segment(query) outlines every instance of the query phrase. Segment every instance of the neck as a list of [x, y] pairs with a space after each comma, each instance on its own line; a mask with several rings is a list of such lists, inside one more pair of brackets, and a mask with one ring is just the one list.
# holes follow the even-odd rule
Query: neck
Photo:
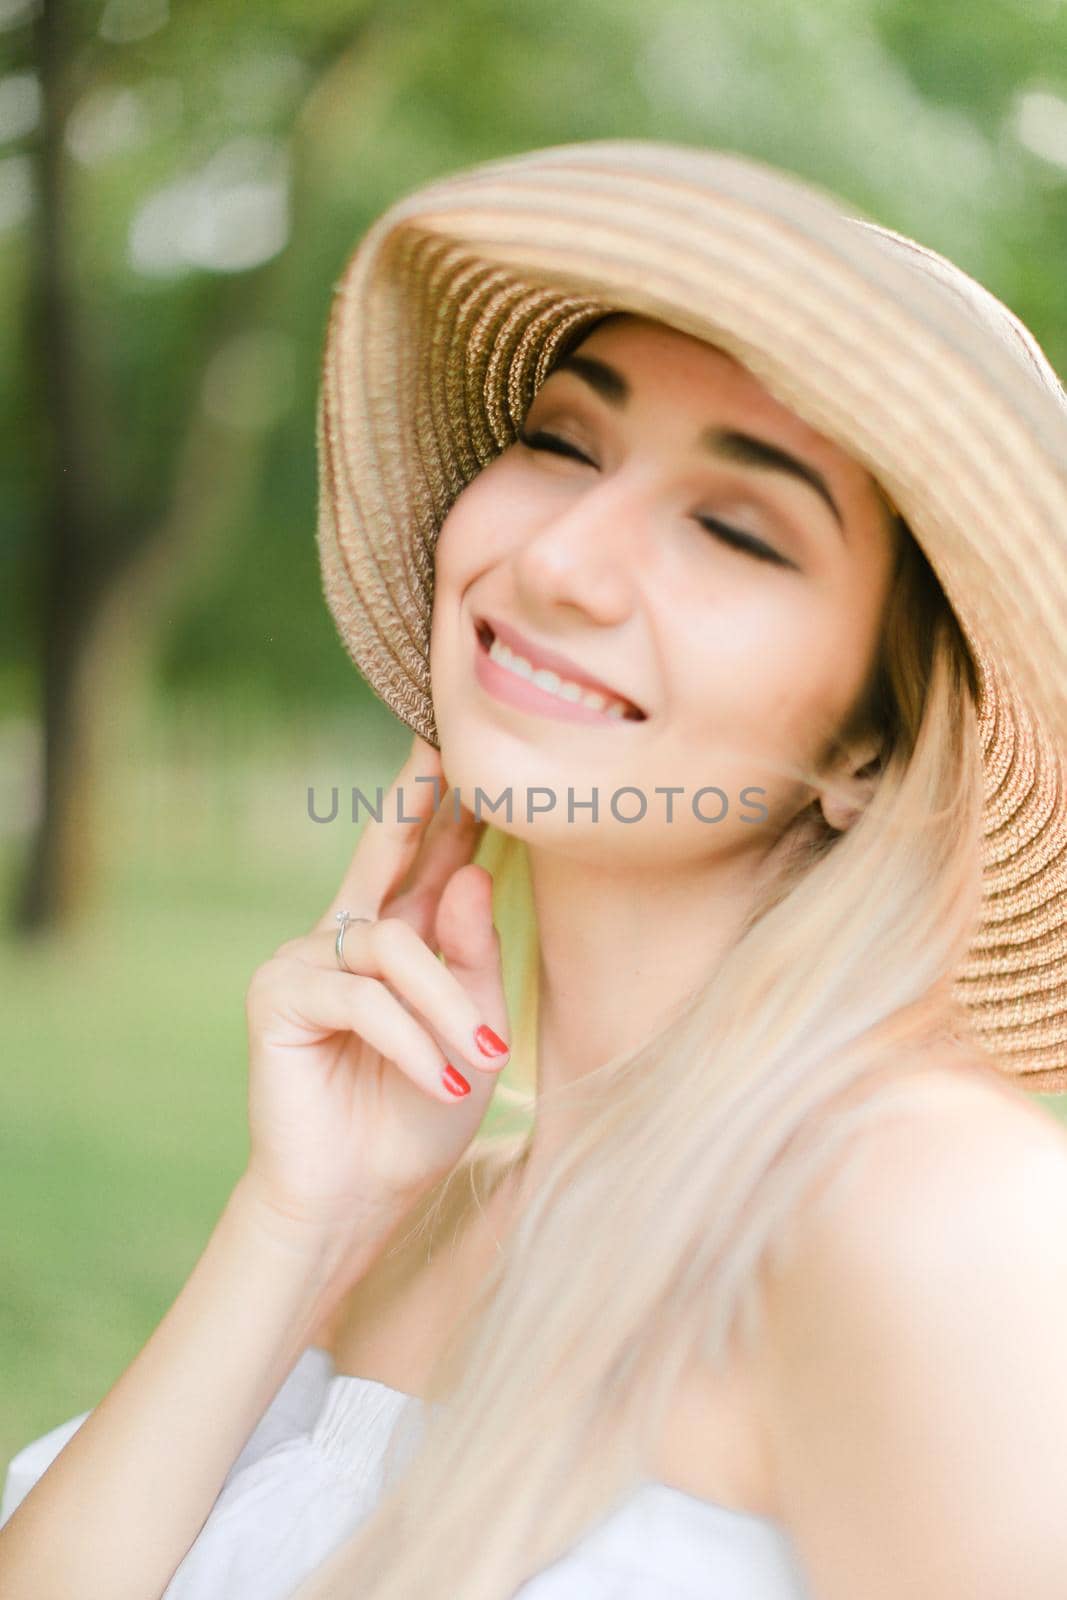
[[678, 869], [658, 865], [622, 872], [618, 860], [596, 862], [529, 848], [530, 878], [540, 945], [537, 1040], [537, 1115], [523, 1183], [532, 1183], [573, 1129], [581, 1110], [554, 1102], [554, 1094], [618, 1055], [627, 1053], [665, 1024], [672, 1012], [705, 981], [740, 933], [758, 888], [757, 857], [745, 852], [701, 862], [689, 859]]

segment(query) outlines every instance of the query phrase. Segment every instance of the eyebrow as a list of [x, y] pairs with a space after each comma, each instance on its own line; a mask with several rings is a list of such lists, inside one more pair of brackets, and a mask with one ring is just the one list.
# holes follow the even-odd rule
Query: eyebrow
[[[818, 493], [831, 511], [840, 529], [844, 532], [844, 519], [836, 500], [822, 474], [815, 468], [778, 445], [740, 430], [710, 427], [701, 431], [697, 442], [700, 447], [714, 455], [747, 466], [786, 473], [805, 482]], [[583, 381], [616, 410], [624, 410], [632, 393], [630, 383], [620, 371], [601, 359], [579, 354], [571, 354], [560, 360], [547, 376], [560, 372], [569, 372]]]

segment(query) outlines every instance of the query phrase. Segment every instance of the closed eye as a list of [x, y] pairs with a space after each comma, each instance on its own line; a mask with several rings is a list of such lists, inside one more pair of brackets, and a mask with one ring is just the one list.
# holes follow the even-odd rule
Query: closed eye
[[542, 429], [536, 430], [530, 435], [519, 429], [517, 435], [520, 441], [530, 449], [541, 449], [580, 460], [587, 464], [596, 465], [588, 456], [567, 441]]
[[752, 555], [758, 559], [782, 566], [795, 565], [762, 541], [752, 536], [710, 517], [697, 517], [696, 521], [727, 543]]
[[[793, 563], [759, 539], [714, 518], [697, 516], [695, 520], [703, 527], [727, 544], [760, 560], [786, 567], [794, 567]], [[528, 434], [521, 428], [516, 431], [518, 439], [530, 449], [547, 451], [578, 460], [590, 465], [597, 465], [586, 454], [566, 440], [543, 429], [539, 429]]]

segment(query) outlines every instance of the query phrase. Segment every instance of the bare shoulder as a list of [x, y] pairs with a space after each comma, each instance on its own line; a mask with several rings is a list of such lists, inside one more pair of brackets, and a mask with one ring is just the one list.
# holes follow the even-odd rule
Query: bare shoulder
[[808, 1231], [810, 1246], [835, 1250], [844, 1246], [855, 1229], [862, 1233], [873, 1215], [905, 1234], [917, 1212], [924, 1218], [924, 1237], [935, 1241], [942, 1229], [953, 1229], [952, 1242], [960, 1242], [954, 1231], [992, 1209], [1003, 1215], [1005, 1206], [1032, 1202], [1039, 1174], [1055, 1185], [1067, 1171], [1067, 1128], [984, 1060], [962, 1057], [904, 1071], [883, 1081], [870, 1093], [862, 1085], [839, 1102], [845, 1123], [853, 1116], [856, 1126], [809, 1197], [799, 1220]]
[[1060, 1594], [1067, 1561], [1067, 1531], [1058, 1508], [1067, 1474], [1067, 1394], [1061, 1353], [1067, 1320], [1067, 1131], [1026, 1093], [977, 1064], [903, 1074], [846, 1143], [792, 1220], [788, 1249], [775, 1253], [760, 1282], [766, 1318], [759, 1377], [784, 1519], [791, 1524], [817, 1593], [829, 1600], [852, 1595], [979, 1600], [1018, 1590], [1032, 1597]]
[[889, 1295], [905, 1316], [921, 1315], [929, 1295], [928, 1273], [947, 1283], [973, 1267], [995, 1269], [998, 1250], [1017, 1268], [1026, 1256], [1065, 1253], [1067, 1240], [1067, 1127], [993, 1069], [978, 1059], [906, 1071], [883, 1082], [873, 1094], [860, 1089], [842, 1103], [846, 1133], [791, 1219], [785, 1248], [771, 1256], [764, 1283], [779, 1321], [800, 1312], [818, 1285], [841, 1294], [848, 1288]]

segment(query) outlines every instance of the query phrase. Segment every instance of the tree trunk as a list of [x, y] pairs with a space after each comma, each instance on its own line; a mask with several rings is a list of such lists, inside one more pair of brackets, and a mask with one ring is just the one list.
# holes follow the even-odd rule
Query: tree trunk
[[64, 139], [71, 78], [64, 52], [69, 46], [69, 25], [62, 0], [46, 0], [36, 20], [36, 51], [43, 98], [43, 130], [37, 156], [38, 192], [31, 280], [34, 287], [29, 328], [28, 370], [38, 381], [32, 396], [39, 408], [38, 431], [42, 446], [41, 479], [44, 486], [38, 585], [42, 743], [39, 786], [40, 804], [27, 866], [11, 917], [15, 931], [29, 934], [54, 922], [76, 902], [91, 871], [91, 832], [81, 823], [86, 775], [83, 717], [76, 690], [95, 603], [101, 588], [98, 477], [93, 443], [101, 412], [89, 390], [89, 375], [78, 341], [72, 306], [70, 237], [65, 195]]

